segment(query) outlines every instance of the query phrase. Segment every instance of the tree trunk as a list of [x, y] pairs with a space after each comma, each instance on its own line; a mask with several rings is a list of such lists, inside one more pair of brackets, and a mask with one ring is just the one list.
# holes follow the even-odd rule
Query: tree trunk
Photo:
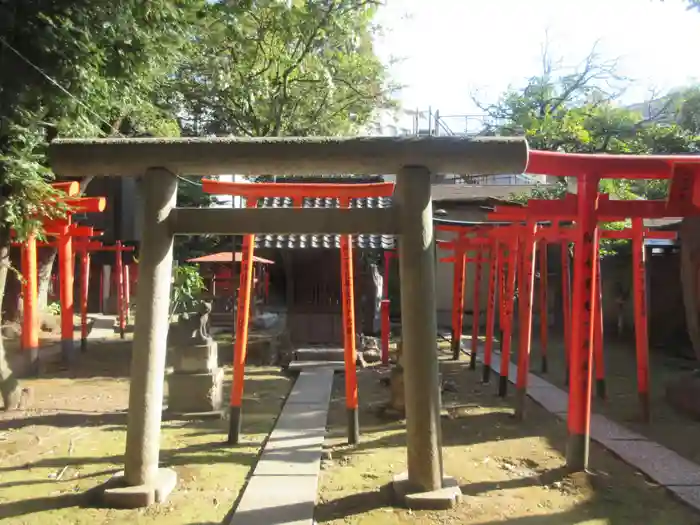
[[686, 317], [686, 322], [688, 334], [691, 341], [696, 358], [700, 360], [700, 217], [689, 217], [682, 220], [680, 233], [681, 247], [681, 280]]
[[45, 311], [48, 306], [48, 296], [53, 268], [57, 253], [56, 248], [43, 248], [38, 250], [37, 259], [37, 272], [38, 276], [37, 303], [38, 310], [41, 312]]
[[[2, 396], [3, 404], [5, 410], [14, 410], [18, 408], [21, 400], [21, 391], [18, 381], [11, 369], [4, 345], [4, 338], [0, 333], [0, 395]], [[0, 304], [2, 304], [10, 263], [9, 257], [10, 241], [9, 230], [6, 228], [0, 228]], [[0, 308], [0, 327], [2, 324], [2, 313]]]
[[[3, 322], [20, 322], [22, 313], [21, 288], [21, 282], [17, 275], [10, 271], [7, 275], [2, 305], [4, 312]], [[10, 252], [10, 259], [11, 267], [18, 268], [21, 266], [21, 259], [20, 254], [21, 250], [13, 248]]]

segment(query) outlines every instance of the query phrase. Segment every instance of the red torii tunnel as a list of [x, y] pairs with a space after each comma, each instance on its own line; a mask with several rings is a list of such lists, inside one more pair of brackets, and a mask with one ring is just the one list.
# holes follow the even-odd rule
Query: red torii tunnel
[[[463, 306], [463, 282], [460, 278], [464, 268], [464, 253], [468, 251], [490, 249], [492, 244], [499, 243], [495, 236], [500, 236], [516, 227], [504, 228], [504, 223], [461, 223], [452, 220], [449, 224], [439, 224], [435, 229], [462, 231], [457, 239], [450, 241], [438, 241], [438, 247], [453, 251], [455, 255], [441, 259], [441, 262], [455, 263], [453, 299], [453, 345], [459, 358], [459, 338], [462, 328], [461, 322]], [[535, 238], [540, 247], [540, 342], [542, 357], [542, 372], [547, 373], [546, 359], [548, 330], [546, 313], [547, 297], [547, 283], [544, 277], [548, 274], [546, 251], [548, 244], [562, 243], [562, 290], [564, 318], [564, 333], [567, 363], [569, 358], [570, 348], [569, 334], [570, 330], [569, 265], [568, 245], [573, 235], [573, 228], [563, 226], [552, 226], [548, 223], [538, 223]], [[676, 236], [674, 232], [653, 232], [641, 226], [641, 219], [634, 219], [632, 228], [620, 230], [601, 230], [601, 238], [620, 239], [633, 238], [634, 284], [638, 314], [642, 311], [646, 300], [644, 266], [639, 264], [639, 258], [644, 258], [643, 239], [672, 239]], [[646, 318], [638, 315], [636, 324], [639, 388], [643, 417], [648, 418], [648, 348]], [[602, 338], [602, 308], [599, 300], [595, 322], [594, 357], [599, 398], [605, 398], [604, 360]], [[508, 378], [509, 339], [512, 326], [512, 304], [505, 304], [501, 310], [507, 314], [501, 316], [502, 344], [504, 360], [501, 364], [501, 379], [498, 393], [505, 396]], [[490, 371], [493, 330], [492, 305], [487, 303], [486, 343], [484, 359], [483, 380], [488, 383]], [[495, 251], [490, 259], [493, 283], [489, 287], [488, 301], [494, 301], [493, 290], [498, 289], [495, 281], [503, 270], [499, 251]], [[513, 292], [501, 290], [502, 302], [513, 302]], [[475, 282], [475, 308], [479, 306], [478, 295], [479, 288]], [[473, 349], [479, 331], [474, 327], [472, 342]], [[520, 352], [529, 344], [527, 338], [519, 346]], [[601, 297], [600, 278], [597, 283], [597, 295]], [[476, 236], [464, 238], [463, 233], [471, 232]], [[477, 354], [472, 350], [472, 365]]]
[[[599, 296], [596, 285], [599, 276], [598, 243], [601, 233], [598, 222], [633, 219], [633, 241], [641, 237], [641, 218], [681, 217], [700, 214], [700, 158], [692, 156], [640, 156], [573, 154], [534, 151], [530, 153], [526, 173], [575, 178], [576, 183], [575, 194], [559, 200], [530, 200], [525, 208], [499, 207], [488, 218], [495, 220], [526, 220], [528, 231], [522, 239], [526, 246], [534, 246], [536, 229], [531, 227], [539, 220], [557, 221], [568, 220], [574, 221], [570, 239], [574, 246], [570, 344], [569, 375], [568, 431], [567, 464], [573, 470], [587, 469], [590, 434], [591, 393], [594, 358], [596, 313]], [[614, 201], [599, 193], [599, 181], [606, 178], [629, 179], [670, 179], [669, 197], [665, 200]], [[639, 269], [643, 266], [643, 251], [635, 248], [635, 266]], [[638, 317], [646, 318], [646, 304], [637, 300]], [[638, 291], [644, 285], [640, 281]]]
[[[74, 255], [72, 239], [79, 236], [93, 235], [93, 229], [72, 224], [71, 215], [77, 213], [93, 213], [105, 211], [106, 201], [103, 197], [77, 197], [80, 185], [76, 182], [64, 182], [51, 185], [59, 193], [56, 204], [66, 205], [65, 218], [44, 220], [43, 225], [44, 232], [47, 236], [56, 237], [55, 245], [58, 251], [61, 312], [61, 346], [63, 361], [72, 362], [75, 357], [74, 334], [74, 299], [73, 295], [74, 275]], [[39, 329], [37, 295], [38, 288], [37, 279], [37, 240], [35, 235], [31, 234], [20, 244], [22, 249], [23, 303], [22, 347], [31, 363], [32, 371], [38, 372]]]
[[[259, 200], [266, 197], [275, 198], [291, 198], [293, 207], [302, 208], [304, 198], [338, 198], [340, 208], [350, 208], [352, 199], [370, 197], [390, 197], [393, 193], [394, 183], [343, 184], [267, 183], [250, 184], [204, 180], [201, 187], [205, 193], [245, 197], [247, 208], [256, 208]], [[353, 445], [359, 441], [358, 396], [356, 370], [356, 352], [353, 248], [351, 235], [341, 235], [340, 240], [341, 264], [342, 311], [344, 335], [345, 387], [346, 406], [348, 413], [348, 442]], [[240, 436], [245, 359], [247, 347], [254, 255], [254, 234], [247, 234], [243, 238], [241, 267], [233, 366], [234, 372], [230, 404], [230, 414], [229, 443], [237, 444]]]
[[121, 241], [116, 241], [114, 245], [105, 245], [100, 240], [82, 239], [76, 245], [76, 251], [80, 252], [83, 271], [82, 275], [83, 281], [83, 293], [81, 301], [81, 322], [82, 326], [81, 345], [82, 350], [87, 350], [87, 316], [88, 286], [92, 252], [115, 252], [115, 276], [117, 291], [117, 326], [121, 339], [125, 339], [126, 329], [130, 314], [129, 307], [131, 293], [130, 280], [130, 265], [123, 263], [123, 253], [136, 251], [133, 246], [124, 246]]

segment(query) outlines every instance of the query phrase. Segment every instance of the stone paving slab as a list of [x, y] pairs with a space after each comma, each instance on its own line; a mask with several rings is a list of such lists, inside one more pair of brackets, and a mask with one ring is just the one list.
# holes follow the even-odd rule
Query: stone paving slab
[[315, 369], [302, 371], [296, 381], [294, 387], [287, 400], [282, 415], [284, 417], [287, 405], [297, 403], [307, 404], [314, 403], [322, 405], [327, 409], [328, 402], [331, 394], [334, 373], [332, 369], [328, 368], [315, 368]]
[[[671, 450], [598, 414], [591, 414], [591, 438], [618, 456], [624, 461], [634, 467], [696, 509], [700, 510], [700, 466], [688, 460]], [[567, 392], [530, 373], [528, 377], [528, 396], [561, 419], [566, 420], [568, 410], [568, 396]], [[498, 373], [500, 365], [500, 354], [494, 353], [491, 368]], [[517, 366], [511, 363], [509, 371], [509, 380], [514, 383], [516, 379]]]
[[318, 485], [318, 478], [328, 410], [331, 394], [334, 372], [332, 368], [325, 367], [302, 371], [297, 379], [249, 481], [229, 525], [312, 525]]
[[312, 525], [315, 506], [315, 500], [318, 487], [318, 476], [267, 476], [259, 475], [252, 478], [247, 486], [243, 497], [231, 520], [228, 525]]

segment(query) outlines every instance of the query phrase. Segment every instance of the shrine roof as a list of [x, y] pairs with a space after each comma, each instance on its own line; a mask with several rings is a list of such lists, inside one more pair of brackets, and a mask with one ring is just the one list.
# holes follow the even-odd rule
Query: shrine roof
[[[280, 249], [340, 249], [340, 235], [307, 235], [285, 234], [255, 235], [255, 248]], [[372, 235], [362, 234], [352, 236], [354, 248], [361, 249], [379, 250], [384, 249], [395, 249], [395, 237], [391, 235]], [[377, 198], [361, 198], [351, 199], [350, 208], [387, 208], [391, 206], [391, 198], [381, 197]], [[303, 208], [335, 208], [339, 207], [338, 199], [332, 198], [304, 198], [303, 203]], [[292, 207], [292, 198], [263, 198], [258, 203], [258, 207], [265, 208], [285, 208]]]

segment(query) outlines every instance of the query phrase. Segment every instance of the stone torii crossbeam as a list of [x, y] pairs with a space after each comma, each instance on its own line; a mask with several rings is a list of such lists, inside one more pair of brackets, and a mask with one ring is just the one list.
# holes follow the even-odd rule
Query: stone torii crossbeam
[[[140, 176], [143, 210], [139, 292], [137, 299], [132, 360], [125, 468], [120, 484], [105, 490], [105, 501], [116, 506], [143, 507], [166, 498], [177, 482], [174, 471], [158, 466], [171, 273], [174, 235], [277, 233], [300, 234], [389, 234], [398, 236], [403, 345], [406, 391], [407, 476], [397, 476], [395, 490], [415, 507], [432, 503], [440, 497], [453, 502], [458, 498], [459, 488], [443, 474], [440, 425], [440, 397], [436, 341], [435, 262], [431, 184], [431, 173], [500, 174], [521, 173], [527, 164], [527, 142], [522, 138], [484, 137], [448, 137], [261, 138], [127, 139], [54, 140], [49, 149], [51, 167], [58, 176]], [[213, 176], [224, 173], [248, 175], [269, 175], [396, 174], [395, 206], [385, 209], [306, 209], [264, 208], [258, 209], [176, 208], [177, 174]], [[427, 492], [431, 498], [420, 499]]]

